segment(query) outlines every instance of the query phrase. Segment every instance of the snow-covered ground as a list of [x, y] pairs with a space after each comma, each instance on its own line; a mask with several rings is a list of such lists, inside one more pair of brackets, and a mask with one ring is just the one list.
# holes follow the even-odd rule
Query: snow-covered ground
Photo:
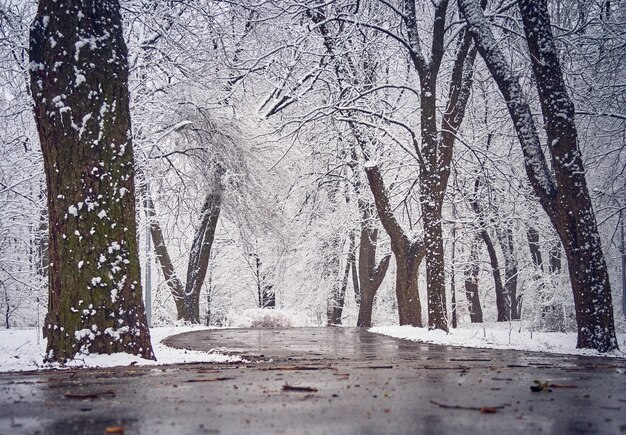
[[379, 326], [371, 328], [370, 331], [377, 333], [410, 340], [436, 344], [469, 347], [495, 349], [504, 349], [596, 356], [606, 356], [626, 358], [626, 333], [618, 333], [618, 341], [621, 351], [601, 355], [597, 351], [576, 349], [576, 333], [539, 332], [530, 330], [526, 325], [519, 322], [494, 322], [492, 323], [460, 325], [458, 329], [450, 329], [449, 333], [439, 330], [430, 331], [426, 328], [419, 328], [408, 326]]
[[[576, 333], [555, 333], [531, 331], [526, 325], [519, 322], [501, 323], [492, 323], [463, 325], [446, 333], [442, 331], [429, 331], [425, 328], [417, 328], [409, 326], [376, 326], [369, 331], [399, 338], [437, 344], [481, 348], [523, 350], [527, 351], [600, 356], [596, 351], [576, 349]], [[241, 361], [241, 357], [225, 355], [215, 352], [205, 352], [173, 349], [161, 343], [166, 337], [195, 330], [210, 329], [205, 327], [172, 326], [151, 328], [152, 343], [157, 358], [156, 362], [121, 353], [110, 355], [83, 355], [68, 363], [67, 367], [107, 367], [136, 365], [157, 365], [196, 362], [224, 363]], [[42, 339], [40, 330], [30, 329], [1, 329], [0, 334], [0, 372], [59, 368], [59, 365], [43, 365], [46, 341]], [[618, 340], [621, 351], [601, 355], [613, 357], [626, 358], [626, 333], [618, 333]], [[284, 325], [277, 320], [284, 320], [281, 315], [269, 325], [261, 324], [256, 326], [289, 326], [290, 322]], [[246, 320], [267, 321], [265, 317], [255, 316], [256, 312], [246, 316]]]
[[[109, 355], [81, 355], [66, 365], [70, 367], [103, 367], [126, 366], [133, 364], [142, 365], [156, 365], [197, 362], [215, 362], [220, 363], [241, 361], [240, 357], [224, 355], [219, 353], [174, 349], [166, 346], [160, 342], [170, 336], [180, 333], [209, 328], [199, 326], [193, 327], [173, 327], [158, 327], [150, 329], [153, 347], [157, 361], [146, 360], [132, 355], [121, 353]], [[46, 341], [41, 337], [41, 331], [37, 329], [10, 329], [8, 330], [0, 330], [0, 372], [58, 368], [58, 365], [43, 365]]]

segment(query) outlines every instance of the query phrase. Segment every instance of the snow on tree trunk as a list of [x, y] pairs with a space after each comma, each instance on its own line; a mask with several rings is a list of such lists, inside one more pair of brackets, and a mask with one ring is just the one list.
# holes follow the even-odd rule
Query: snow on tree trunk
[[459, 32], [455, 39], [457, 46], [449, 86], [448, 98], [440, 127], [437, 123], [437, 82], [439, 71], [446, 47], [445, 35], [448, 1], [444, 0], [434, 3], [434, 18], [429, 59], [423, 56], [417, 16], [416, 4], [415, 0], [404, 0], [405, 15], [404, 19], [412, 63], [419, 76], [420, 84], [420, 108], [421, 148], [416, 145], [416, 154], [421, 155], [419, 179], [420, 195], [426, 253], [427, 295], [428, 305], [428, 325], [430, 329], [448, 330], [446, 307], [446, 298], [443, 233], [442, 228], [442, 207], [449, 177], [453, 150], [456, 134], [463, 120], [471, 86], [476, 49], [472, 47], [472, 37], [465, 31]]
[[49, 306], [44, 328], [47, 344], [46, 360], [64, 362], [79, 353], [102, 353], [125, 352], [154, 359], [142, 298], [135, 218], [135, 189], [129, 106], [127, 52], [122, 33], [119, 2], [110, 0], [86, 1], [41, 0], [31, 31], [30, 46], [31, 91], [35, 102], [34, 111], [45, 164], [49, 214]]
[[517, 294], [518, 270], [518, 265], [512, 227], [513, 223], [507, 220], [504, 229], [498, 229], [498, 235], [499, 243], [503, 254], [505, 266], [505, 281], [504, 285], [510, 306], [510, 314], [511, 320], [519, 320], [521, 315], [520, 309], [519, 298]]
[[478, 277], [480, 271], [479, 258], [479, 241], [478, 237], [474, 237], [471, 243], [468, 265], [464, 273], [465, 277], [465, 291], [468, 304], [468, 309], [471, 323], [483, 323], [483, 316], [478, 287], [479, 280]]
[[496, 41], [477, 1], [473, 0], [459, 0], [459, 7], [469, 24], [482, 56], [505, 99], [524, 154], [527, 175], [534, 190], [560, 238], [566, 255], [575, 304], [578, 333], [577, 348], [592, 348], [602, 352], [618, 349], [615, 333], [611, 292], [608, 274], [585, 177], [585, 172], [579, 148], [574, 116], [574, 106], [567, 92], [551, 30], [547, 6], [545, 0], [518, 0], [520, 7], [538, 93], [542, 109], [554, 176], [550, 171], [542, 149], [537, 129], [517, 78], [513, 73]]

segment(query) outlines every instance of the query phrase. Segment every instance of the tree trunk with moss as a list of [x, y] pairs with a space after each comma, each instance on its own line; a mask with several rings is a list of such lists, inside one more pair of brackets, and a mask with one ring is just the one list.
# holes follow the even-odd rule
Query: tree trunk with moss
[[46, 361], [65, 361], [80, 353], [105, 353], [124, 352], [154, 359], [142, 298], [135, 218], [135, 189], [129, 106], [127, 52], [122, 32], [119, 2], [113, 0], [83, 1], [41, 0], [30, 36], [31, 90], [35, 102], [34, 110], [44, 161], [48, 194], [49, 224], [49, 304], [44, 329], [47, 340]]

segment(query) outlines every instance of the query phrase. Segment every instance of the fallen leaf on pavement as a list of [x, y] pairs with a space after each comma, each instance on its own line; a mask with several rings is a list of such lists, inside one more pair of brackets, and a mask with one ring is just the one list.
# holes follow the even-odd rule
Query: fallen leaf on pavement
[[191, 383], [198, 382], [208, 382], [223, 381], [236, 379], [233, 377], [217, 377], [215, 378], [207, 378], [201, 379], [203, 378], [195, 379], [190, 379], [185, 382]]
[[113, 397], [117, 396], [116, 395], [114, 391], [110, 390], [101, 392], [83, 393], [79, 393], [65, 392], [63, 396], [69, 399], [95, 399], [103, 395], [109, 395]]
[[318, 390], [317, 388], [309, 386], [295, 386], [287, 384], [284, 384], [282, 388], [283, 391], [287, 391], [306, 392], [317, 392]]

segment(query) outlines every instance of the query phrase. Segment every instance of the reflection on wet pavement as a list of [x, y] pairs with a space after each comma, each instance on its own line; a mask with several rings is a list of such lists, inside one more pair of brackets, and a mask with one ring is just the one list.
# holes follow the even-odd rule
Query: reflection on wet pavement
[[[394, 339], [354, 328], [295, 328], [291, 329], [208, 330], [182, 334], [165, 340], [168, 345], [197, 350], [223, 349], [245, 356], [250, 362], [224, 365], [203, 364], [29, 373], [0, 374], [0, 434], [103, 434], [107, 429], [122, 430], [127, 434], [263, 433], [310, 434], [453, 433], [475, 434], [530, 433], [626, 433], [626, 364], [623, 360], [438, 346]], [[535, 379], [551, 383], [553, 392], [532, 393], [529, 388]], [[286, 385], [305, 388], [303, 392], [284, 389]]]

